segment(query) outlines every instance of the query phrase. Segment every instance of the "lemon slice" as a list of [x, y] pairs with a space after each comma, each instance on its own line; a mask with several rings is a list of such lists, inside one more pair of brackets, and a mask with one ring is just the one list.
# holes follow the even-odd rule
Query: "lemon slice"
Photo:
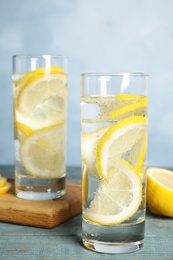
[[169, 217], [173, 217], [173, 171], [161, 168], [150, 168], [148, 169], [147, 170], [147, 201], [150, 211], [155, 214]]
[[67, 102], [67, 88], [66, 84], [67, 82], [67, 78], [65, 74], [61, 74], [53, 73], [52, 74], [38, 73], [34, 74], [32, 71], [31, 77], [27, 76], [27, 81], [23, 84], [18, 93], [15, 99], [16, 99], [15, 105], [16, 115], [15, 113], [16, 120], [26, 125], [32, 129], [32, 130], [36, 130], [50, 125], [57, 124], [65, 120], [66, 116]]
[[7, 180], [7, 178], [0, 176], [0, 188], [4, 186], [6, 184]]
[[[138, 115], [144, 116], [147, 112], [147, 108], [148, 98], [145, 96], [138, 95], [134, 94], [119, 94], [115, 95], [90, 95], [85, 97], [81, 97], [81, 110], [82, 114], [83, 122], [93, 123], [98, 122], [102, 122], [115, 120], [119, 120], [125, 117], [134, 115]], [[91, 108], [91, 113], [92, 117], [88, 118], [88, 110], [89, 112]]]
[[95, 194], [94, 198], [91, 202], [89, 208], [85, 209], [83, 214], [84, 218], [90, 221], [103, 225], [110, 225], [119, 224], [133, 216], [139, 207], [142, 199], [142, 184], [140, 178], [131, 168], [126, 166], [126, 164], [122, 164], [119, 162], [117, 162], [118, 168], [111, 166], [108, 170], [108, 178], [101, 180], [98, 188]]
[[31, 77], [35, 75], [42, 74], [42, 76], [46, 75], [55, 74], [60, 74], [65, 76], [65, 74], [62, 68], [55, 66], [51, 66], [49, 67], [45, 67], [39, 68], [33, 71], [28, 72], [20, 77], [20, 78], [16, 80], [16, 79], [19, 75], [16, 73], [13, 74], [14, 90], [15, 98], [18, 95], [19, 91], [23, 86]]
[[11, 183], [7, 182], [3, 185], [5, 186], [0, 187], [0, 194], [3, 194], [9, 191], [12, 185]]
[[109, 128], [99, 141], [98, 143], [96, 157], [96, 165], [99, 175], [103, 177], [103, 178], [107, 178], [108, 170], [110, 166], [114, 165], [114, 162], [125, 154], [143, 137], [146, 132], [147, 126], [147, 118], [140, 116], [133, 116], [121, 120]]
[[45, 179], [50, 178], [58, 178], [64, 175], [65, 169], [65, 142], [66, 144], [65, 135], [65, 128], [63, 124], [59, 124], [52, 126], [36, 131], [32, 134], [24, 139], [25, 140], [21, 143], [20, 154], [21, 161], [23, 165], [30, 174], [37, 177]]
[[119, 94], [117, 94], [116, 97], [117, 100], [121, 100], [126, 101], [124, 100], [129, 101], [136, 101], [134, 102], [144, 101], [148, 99], [146, 98], [148, 97], [135, 94], [131, 94], [121, 93]]
[[106, 126], [100, 128], [95, 131], [87, 133], [82, 134], [81, 137], [81, 144], [82, 156], [82, 162], [87, 166], [91, 173], [98, 177], [101, 177], [98, 172], [96, 168], [96, 157], [97, 145], [99, 140], [103, 135], [109, 128], [110, 127]]
[[[146, 114], [147, 107], [148, 103], [147, 98], [146, 96], [144, 100], [144, 96], [142, 99], [141, 97], [141, 101], [127, 105], [115, 110], [115, 111], [110, 112], [110, 117], [112, 118], [116, 118], [122, 116], [120, 117], [125, 116], [127, 116], [125, 117], [132, 115], [132, 113], [135, 113], [135, 115], [141, 115], [141, 116]], [[132, 100], [134, 101], [133, 98]], [[127, 100], [129, 100], [128, 98]]]

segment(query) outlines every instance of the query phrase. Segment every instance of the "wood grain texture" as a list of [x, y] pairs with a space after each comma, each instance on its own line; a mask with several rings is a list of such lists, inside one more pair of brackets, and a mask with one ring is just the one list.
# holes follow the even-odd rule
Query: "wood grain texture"
[[52, 228], [69, 219], [80, 213], [82, 209], [81, 194], [81, 186], [77, 185], [67, 184], [66, 189], [66, 194], [62, 197], [57, 199], [45, 201], [36, 201], [26, 200], [18, 198], [14, 195], [14, 189], [9, 193], [4, 194], [0, 196], [0, 221], [3, 222], [13, 223], [17, 224], [26, 225], [37, 227], [48, 228]]

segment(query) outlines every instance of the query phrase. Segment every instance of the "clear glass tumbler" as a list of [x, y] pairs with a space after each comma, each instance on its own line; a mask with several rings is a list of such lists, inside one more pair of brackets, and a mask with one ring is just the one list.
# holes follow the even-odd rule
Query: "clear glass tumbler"
[[67, 112], [67, 57], [60, 55], [15, 55], [13, 58], [13, 74], [12, 78], [13, 82], [14, 112], [14, 135], [15, 157], [15, 191], [17, 197], [30, 200], [46, 200], [60, 197], [65, 194], [66, 164], [66, 134]]
[[82, 171], [82, 198], [83, 208], [82, 237], [84, 246], [90, 249], [98, 252], [115, 254], [132, 252], [138, 250], [143, 246], [144, 242], [146, 199], [145, 193], [146, 187], [146, 178], [145, 174], [146, 170], [147, 134], [147, 110], [148, 106], [147, 87], [148, 76], [142, 73], [86, 73], [80, 75], [81, 101], [81, 149]]

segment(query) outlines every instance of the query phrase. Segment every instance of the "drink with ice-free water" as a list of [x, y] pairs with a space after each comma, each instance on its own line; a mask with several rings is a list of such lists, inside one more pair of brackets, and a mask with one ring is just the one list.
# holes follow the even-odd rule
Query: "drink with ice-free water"
[[[28, 66], [36, 60], [38, 64], [40, 57], [15, 56], [14, 61], [13, 86], [14, 106], [14, 118], [15, 150], [15, 183], [16, 195], [21, 198], [28, 199], [35, 199], [42, 200], [55, 198], [61, 196], [65, 193], [65, 181], [66, 169], [65, 165], [66, 157], [65, 153], [66, 147], [66, 125], [67, 103], [67, 75], [63, 68], [56, 65], [50, 65], [51, 56], [45, 56], [40, 59], [45, 61], [44, 62], [41, 67], [26, 70], [27, 65]], [[25, 65], [24, 72], [18, 69], [18, 63], [20, 63], [21, 67]]]
[[81, 145], [82, 167], [82, 192], [83, 212], [82, 235], [84, 245], [90, 249], [100, 252], [115, 253], [131, 252], [139, 249], [143, 245], [145, 221], [145, 177], [146, 163], [145, 163], [147, 144], [147, 111], [148, 101], [147, 96], [139, 94], [127, 93], [117, 93], [113, 94], [113, 91], [105, 93], [105, 90], [98, 93], [98, 83], [97, 90], [94, 94], [93, 88], [96, 89], [94, 85], [90, 87], [92, 93], [86, 92], [86, 86], [88, 81], [83, 78], [81, 90]]

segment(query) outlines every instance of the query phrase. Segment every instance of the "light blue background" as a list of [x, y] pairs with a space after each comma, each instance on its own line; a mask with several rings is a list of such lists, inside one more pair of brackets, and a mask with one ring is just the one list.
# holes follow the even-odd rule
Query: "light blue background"
[[69, 99], [67, 165], [80, 165], [80, 145], [79, 74], [83, 72], [94, 71], [141, 71], [149, 74], [149, 131], [148, 166], [173, 167], [173, 0], [167, 0], [47, 0], [0, 0], [0, 164], [13, 164], [13, 134], [12, 97], [11, 76], [12, 70], [11, 59], [12, 55], [20, 53], [42, 53], [65, 54], [69, 56]]

